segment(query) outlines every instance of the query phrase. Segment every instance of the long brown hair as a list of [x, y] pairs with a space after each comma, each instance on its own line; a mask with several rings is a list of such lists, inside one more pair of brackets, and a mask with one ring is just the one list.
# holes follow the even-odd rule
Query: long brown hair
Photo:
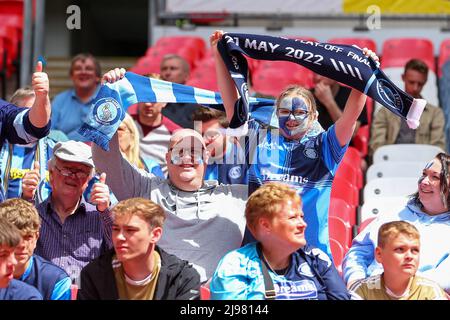
[[[436, 159], [441, 162], [440, 183], [440, 195], [443, 203], [448, 210], [450, 207], [449, 177], [450, 155], [442, 152], [436, 155], [434, 159]], [[415, 204], [421, 208], [423, 208], [423, 204], [420, 202], [419, 195], [418, 191], [411, 196], [411, 197]]]

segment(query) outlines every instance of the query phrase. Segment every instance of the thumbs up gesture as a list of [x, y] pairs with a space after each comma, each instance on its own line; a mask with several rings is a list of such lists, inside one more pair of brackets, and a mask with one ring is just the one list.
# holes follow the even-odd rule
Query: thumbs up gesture
[[49, 93], [49, 82], [48, 75], [44, 72], [43, 71], [43, 66], [42, 61], [38, 61], [35, 68], [35, 71], [32, 76], [32, 87], [34, 91], [37, 98], [40, 97], [47, 97]]
[[91, 194], [90, 203], [96, 204], [98, 212], [102, 212], [104, 211], [109, 207], [110, 203], [110, 199], [109, 188], [106, 184], [106, 173], [102, 173], [100, 176], [99, 181], [93, 185]]
[[40, 181], [40, 172], [39, 174], [40, 167], [39, 162], [35, 161], [34, 164], [33, 169], [25, 173], [25, 174], [22, 180], [22, 198], [26, 200], [31, 201], [34, 199], [36, 190], [38, 185]]

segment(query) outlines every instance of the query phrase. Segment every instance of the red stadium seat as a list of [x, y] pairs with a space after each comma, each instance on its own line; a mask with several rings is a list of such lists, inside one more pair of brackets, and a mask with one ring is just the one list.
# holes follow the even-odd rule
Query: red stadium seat
[[436, 71], [435, 64], [433, 44], [431, 40], [424, 38], [392, 38], [384, 41], [382, 52], [381, 64], [382, 68], [397, 67], [404, 67], [407, 61], [414, 58], [422, 60], [426, 63], [431, 70]]
[[337, 198], [342, 199], [352, 206], [357, 207], [359, 204], [359, 192], [356, 186], [355, 186], [348, 181], [344, 179], [340, 178], [334, 178], [332, 186], [331, 194], [331, 198]]
[[313, 85], [313, 72], [310, 70], [294, 63], [282, 61], [261, 61], [256, 69], [251, 76], [252, 78], [252, 86], [254, 91], [266, 95], [276, 97], [288, 86], [292, 84], [303, 86], [310, 89]]
[[210, 300], [210, 296], [209, 281], [208, 282], [200, 286], [200, 300]]
[[364, 37], [360, 38], [344, 37], [346, 38], [332, 38], [328, 40], [329, 43], [347, 45], [356, 45], [362, 49], [365, 47], [375, 52], [376, 52], [377, 48], [375, 41], [373, 39]]
[[347, 163], [343, 162], [341, 162], [336, 172], [335, 177], [339, 179], [343, 179], [348, 181], [349, 182], [353, 185], [357, 187], [357, 189], [361, 189], [362, 187], [359, 180], [361, 174], [357, 172], [362, 170], [360, 168], [360, 163], [355, 165], [351, 165]]
[[442, 77], [442, 68], [445, 63], [450, 59], [450, 39], [446, 39], [442, 41], [440, 47], [438, 61], [438, 76], [439, 78]]
[[361, 156], [364, 157], [368, 154], [369, 143], [370, 135], [369, 131], [371, 126], [367, 125], [362, 125], [358, 130], [352, 140], [354, 147], [359, 151]]
[[357, 176], [357, 181], [356, 186], [359, 190], [363, 187], [363, 183], [364, 179], [362, 170], [361, 169], [361, 164], [362, 156], [363, 156], [359, 150], [355, 147], [353, 147], [349, 146], [342, 160], [342, 163], [346, 163], [355, 168], [357, 168], [360, 170], [356, 170]]
[[72, 284], [70, 288], [71, 292], [71, 300], [77, 300], [78, 288], [79, 287], [75, 284]]
[[350, 205], [342, 199], [336, 198], [331, 198], [330, 201], [329, 212], [329, 216], [335, 216], [341, 218], [344, 222], [348, 222], [350, 226], [351, 226], [355, 225], [356, 221], [356, 208]]
[[358, 230], [358, 234], [366, 228], [372, 221], [376, 219], [376, 217], [371, 217], [366, 219], [359, 225]]
[[334, 263], [334, 264], [340, 275], [342, 274], [342, 262], [345, 255], [345, 251], [342, 245], [336, 240], [332, 238], [330, 238], [330, 247]]
[[352, 230], [351, 226], [340, 218], [335, 216], [329, 216], [328, 220], [329, 226], [329, 238], [337, 240], [341, 244], [345, 251], [347, 251], [351, 245], [352, 237]]
[[195, 87], [215, 91], [219, 91], [216, 78], [215, 61], [211, 56], [207, 56], [207, 57], [203, 59], [196, 64], [196, 68], [192, 71], [188, 80], [186, 84], [190, 86], [194, 86]]

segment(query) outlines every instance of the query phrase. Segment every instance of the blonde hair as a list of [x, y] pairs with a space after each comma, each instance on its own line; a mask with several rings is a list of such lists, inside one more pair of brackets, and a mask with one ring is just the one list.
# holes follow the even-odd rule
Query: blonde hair
[[317, 109], [316, 103], [313, 95], [310, 90], [307, 89], [303, 87], [295, 85], [291, 85], [287, 87], [286, 87], [276, 100], [276, 108], [278, 109], [280, 106], [281, 101], [286, 97], [291, 96], [301, 96], [305, 101], [310, 108], [312, 113], [316, 113]]
[[6, 219], [16, 227], [22, 234], [26, 234], [38, 232], [40, 228], [41, 222], [39, 215], [34, 205], [27, 201], [19, 198], [11, 198], [13, 199], [8, 199], [1, 203], [0, 204], [0, 217]]
[[131, 138], [130, 141], [130, 146], [127, 151], [123, 152], [122, 153], [127, 160], [132, 164], [141, 169], [146, 169], [140, 157], [140, 139], [139, 132], [136, 125], [134, 121], [129, 114], [126, 114], [124, 119], [122, 123], [126, 126], [130, 133]]
[[111, 210], [114, 220], [120, 217], [131, 215], [136, 215], [142, 218], [149, 224], [151, 228], [162, 227], [165, 220], [165, 213], [161, 206], [148, 199], [142, 198], [131, 198], [129, 199], [123, 200], [116, 204]]
[[415, 226], [405, 221], [394, 221], [383, 224], [380, 228], [378, 232], [378, 241], [377, 246], [383, 248], [390, 241], [395, 238], [400, 234], [410, 237], [410, 238], [420, 240], [420, 234]]
[[285, 184], [272, 182], [263, 185], [250, 195], [246, 204], [245, 215], [248, 227], [253, 231], [255, 230], [259, 219], [263, 217], [267, 218], [271, 220], [277, 212], [281, 211], [284, 204], [286, 204], [290, 199], [295, 205], [302, 206], [301, 197], [297, 194], [296, 190]]

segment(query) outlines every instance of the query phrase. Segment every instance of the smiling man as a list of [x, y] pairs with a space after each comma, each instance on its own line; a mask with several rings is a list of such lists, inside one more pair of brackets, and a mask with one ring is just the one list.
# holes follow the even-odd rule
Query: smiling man
[[82, 268], [92, 260], [111, 247], [111, 226], [112, 222], [108, 208], [110, 204], [109, 187], [105, 184], [106, 174], [101, 174], [100, 181], [94, 184], [91, 191], [90, 203], [96, 205], [96, 211], [87, 211], [85, 204], [81, 201], [82, 195], [94, 173], [94, 165], [90, 147], [83, 142], [71, 141], [57, 143], [53, 150], [53, 156], [49, 162], [49, 180], [52, 191], [49, 197], [37, 207], [42, 223], [36, 249], [37, 254], [59, 266], [67, 272], [73, 281], [77, 281]]
[[199, 294], [200, 278], [195, 269], [187, 262], [167, 253], [156, 245], [162, 236], [165, 217], [164, 209], [150, 200], [141, 198], [132, 198], [119, 202], [112, 210], [113, 218], [112, 237], [114, 249], [92, 262], [81, 271], [81, 289], [78, 296], [79, 300], [169, 300], [189, 300], [198, 298]]
[[87, 140], [77, 132], [83, 123], [89, 112], [92, 101], [96, 96], [100, 88], [101, 70], [100, 64], [92, 54], [82, 53], [75, 56], [72, 60], [70, 71], [70, 77], [73, 83], [73, 88], [56, 95], [52, 102], [52, 130], [59, 130], [65, 133], [69, 139], [81, 141]]
[[211, 277], [216, 266], [222, 256], [231, 250], [238, 248], [241, 244], [245, 227], [244, 209], [247, 196], [247, 185], [229, 185], [219, 184], [215, 181], [205, 181], [204, 177], [208, 155], [203, 137], [197, 132], [191, 129], [181, 129], [172, 135], [166, 157], [168, 172], [168, 179], [162, 179], [141, 171], [132, 166], [123, 157], [120, 152], [116, 133], [110, 142], [109, 151], [105, 151], [96, 145], [92, 145], [94, 161], [98, 169], [103, 170], [107, 173], [109, 185], [119, 201], [130, 198], [139, 197], [150, 199], [161, 206], [166, 213], [165, 231], [157, 244], [166, 251], [192, 263], [199, 273], [203, 282]]

